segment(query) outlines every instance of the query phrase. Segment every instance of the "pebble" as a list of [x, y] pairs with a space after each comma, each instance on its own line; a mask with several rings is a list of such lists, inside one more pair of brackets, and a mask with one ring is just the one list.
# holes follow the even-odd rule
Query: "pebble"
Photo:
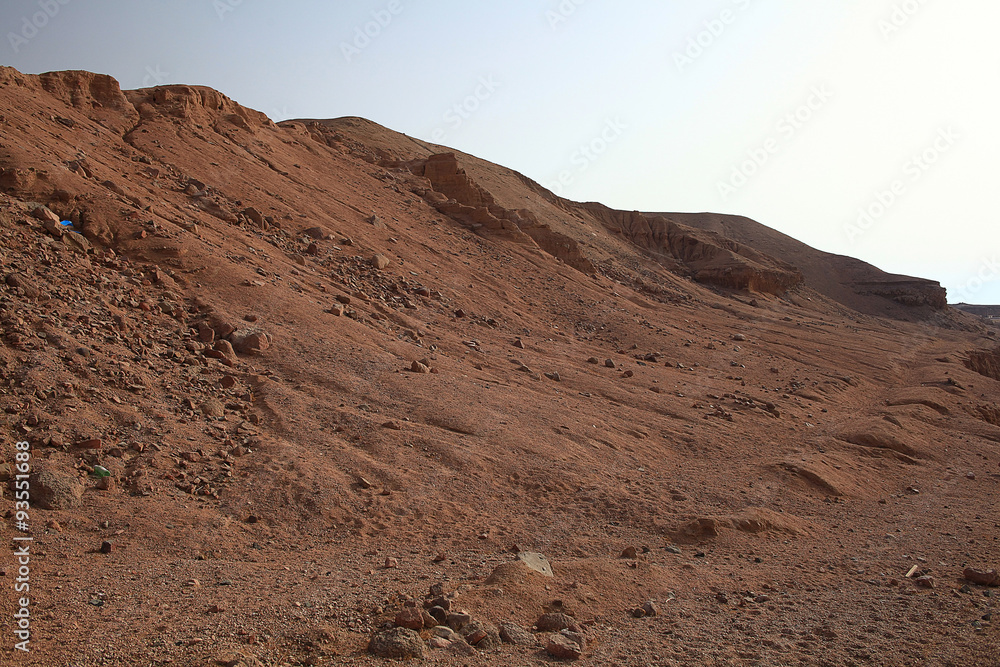
[[604, 363], [605, 367], [613, 369], [616, 368], [616, 364], [613, 360], [609, 358], [610, 359], [606, 359]]
[[114, 545], [109, 541], [103, 541], [100, 547], [100, 552], [103, 554], [111, 554], [114, 550]]

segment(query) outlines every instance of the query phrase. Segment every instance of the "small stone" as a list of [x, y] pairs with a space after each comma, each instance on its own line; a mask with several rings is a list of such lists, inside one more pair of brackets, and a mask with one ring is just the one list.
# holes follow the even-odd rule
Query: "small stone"
[[925, 575], [924, 576], [918, 577], [914, 579], [916, 585], [923, 588], [932, 589], [935, 587], [935, 581], [931, 576]]
[[217, 604], [212, 604], [214, 605], [209, 606], [207, 610], [208, 614], [217, 614], [222, 613], [226, 610], [223, 607]]
[[111, 554], [114, 550], [114, 545], [108, 541], [103, 541], [100, 547], [100, 552], [103, 554]]
[[61, 221], [60, 217], [44, 206], [36, 207], [32, 212], [32, 217], [33, 217], [43, 222], [50, 222], [58, 225]]
[[419, 374], [427, 374], [431, 373], [431, 368], [427, 365], [419, 361], [413, 361], [410, 368], [411, 372]]
[[630, 370], [627, 370], [622, 373], [622, 377], [628, 379], [626, 378], [630, 378], [634, 376], [634, 371]]
[[648, 601], [643, 605], [642, 609], [646, 617], [655, 617], [659, 615], [660, 611], [658, 605], [653, 601]]
[[213, 398], [207, 400], [199, 406], [200, 412], [205, 416], [211, 418], [220, 418], [225, 416], [225, 408], [222, 402]]
[[599, 359], [596, 357], [590, 357], [587, 361], [587, 363], [597, 365], [600, 363]]
[[363, 489], [369, 489], [373, 488], [374, 484], [365, 478], [363, 477], [358, 477], [357, 482], [359, 486]]
[[425, 624], [422, 611], [413, 607], [406, 607], [397, 614], [394, 620], [394, 624], [399, 627], [408, 628], [414, 630], [422, 630]]
[[525, 346], [523, 342], [519, 337], [518, 339], [517, 339], [513, 342], [513, 346], [520, 349], [525, 349]]
[[732, 340], [739, 342], [744, 342], [748, 340], [746, 336], [744, 334], [738, 333], [732, 336]]
[[264, 331], [250, 331], [234, 334], [231, 340], [233, 349], [238, 353], [250, 355], [253, 354], [258, 354], [268, 349], [272, 343], [272, 337]]
[[326, 229], [320, 226], [316, 226], [303, 230], [303, 234], [315, 240], [326, 240], [333, 237]]
[[459, 631], [472, 622], [472, 618], [470, 614], [463, 612], [450, 612], [447, 616], [446, 622], [447, 626], [456, 631]]
[[677, 555], [682, 555], [682, 550], [678, 547], [674, 545], [669, 545], [664, 549], [668, 552]]
[[535, 624], [540, 632], [556, 632], [576, 626], [576, 619], [566, 614], [554, 612], [544, 614], [539, 617]]
[[84, 486], [75, 474], [56, 469], [36, 469], [29, 475], [30, 500], [40, 508], [50, 510], [58, 510], [71, 509], [80, 505], [83, 496]]
[[376, 634], [371, 638], [368, 648], [369, 652], [379, 657], [402, 660], [417, 659], [425, 659], [424, 645], [419, 635], [416, 631], [406, 628], [397, 627]]
[[1000, 575], [994, 570], [979, 570], [971, 568], [966, 568], [963, 573], [963, 578], [975, 584], [986, 586], [1000, 586]]
[[220, 385], [226, 389], [230, 389], [236, 385], [237, 381], [234, 377], [229, 375], [224, 375], [220, 380]]
[[644, 618], [646, 615], [644, 609], [640, 607], [641, 608], [634, 608], [631, 612], [632, 617], [637, 618]]
[[81, 441], [76, 445], [79, 447], [85, 449], [89, 449], [94, 450], [101, 449], [103, 445], [102, 439], [98, 438], [94, 438]]
[[434, 636], [436, 637], [431, 637], [428, 641], [428, 645], [432, 648], [439, 649], [449, 648], [452, 644], [452, 642], [444, 638]]
[[625, 559], [630, 559], [634, 560], [638, 558], [638, 552], [636, 548], [632, 546], [628, 546], [621, 552], [620, 558]]
[[384, 270], [390, 266], [391, 262], [387, 257], [381, 254], [375, 254], [370, 261], [372, 266], [379, 270]]
[[436, 625], [446, 625], [448, 612], [446, 608], [436, 605], [427, 610], [427, 614], [436, 621]]
[[399, 565], [398, 559], [391, 557], [387, 557], [384, 562], [384, 569], [398, 569]]
[[344, 305], [350, 305], [352, 301], [351, 297], [347, 295], [337, 295], [335, 298], [338, 302]]
[[547, 641], [546, 648], [546, 652], [551, 656], [558, 659], [567, 659], [576, 660], [582, 658], [584, 649], [578, 643], [562, 633], [550, 635]]
[[454, 311], [454, 313], [455, 317], [460, 319], [463, 318], [467, 317], [467, 312], [462, 309], [458, 309]]
[[557, 372], [545, 372], [545, 377], [553, 381], [557, 382], [561, 382], [561, 375]]
[[610, 359], [606, 359], [604, 363], [605, 367], [613, 369], [616, 368], [616, 364], [613, 360], [609, 358]]
[[214, 342], [216, 337], [216, 332], [207, 322], [203, 321], [198, 323], [197, 327], [199, 340], [203, 343], [209, 344]]

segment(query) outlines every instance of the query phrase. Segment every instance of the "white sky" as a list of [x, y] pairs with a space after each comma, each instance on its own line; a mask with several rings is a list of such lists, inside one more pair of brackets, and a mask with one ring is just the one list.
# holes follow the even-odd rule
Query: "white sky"
[[[273, 118], [362, 116], [418, 138], [433, 140], [511, 167], [572, 199], [600, 201], [616, 208], [656, 211], [715, 211], [747, 215], [823, 250], [860, 257], [886, 270], [941, 280], [953, 301], [1000, 304], [1000, 234], [996, 159], [1000, 152], [1000, 49], [996, 47], [1000, 4], [994, 0], [534, 0], [360, 0], [353, 2], [226, 0], [2, 0], [0, 62], [30, 74], [59, 69], [84, 69], [111, 74], [127, 89], [170, 82], [209, 85]], [[872, 214], [859, 222], [859, 208]]]

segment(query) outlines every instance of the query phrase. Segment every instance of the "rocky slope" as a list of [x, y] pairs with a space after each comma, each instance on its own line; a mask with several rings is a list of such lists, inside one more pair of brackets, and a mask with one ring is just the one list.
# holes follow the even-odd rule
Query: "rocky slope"
[[987, 571], [1000, 563], [996, 516], [1000, 478], [1000, 382], [988, 372], [996, 331], [980, 320], [928, 305], [909, 307], [849, 282], [815, 284], [811, 256], [668, 215], [626, 213], [562, 200], [510, 170], [355, 119], [274, 123], [213, 90], [183, 85], [122, 92], [111, 78], [78, 71], [32, 76], [0, 69], [0, 325], [1, 480], [5, 515], [0, 539], [24, 535], [13, 507], [16, 442], [31, 443], [31, 654], [15, 652], [10, 621], [21, 605], [11, 592], [20, 567], [11, 551], [0, 557], [3, 664], [364, 665], [407, 654], [441, 664], [519, 665], [571, 658], [590, 665], [997, 664], [994, 588]]

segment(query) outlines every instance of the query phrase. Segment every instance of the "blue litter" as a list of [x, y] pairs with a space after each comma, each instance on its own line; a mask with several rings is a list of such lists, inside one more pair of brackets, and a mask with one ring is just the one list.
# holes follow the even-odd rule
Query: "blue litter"
[[73, 226], [73, 222], [68, 220], [62, 220], [60, 224], [65, 227], [71, 227]]

